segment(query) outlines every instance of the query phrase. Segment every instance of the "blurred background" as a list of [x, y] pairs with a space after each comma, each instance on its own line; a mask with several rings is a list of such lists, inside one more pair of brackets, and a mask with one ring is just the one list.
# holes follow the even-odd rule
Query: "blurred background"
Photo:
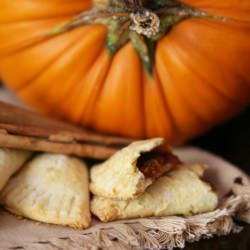
[[241, 168], [250, 175], [250, 107], [247, 110], [229, 122], [218, 127], [209, 132], [202, 136], [190, 142], [192, 144], [198, 146], [216, 154], [219, 155]]

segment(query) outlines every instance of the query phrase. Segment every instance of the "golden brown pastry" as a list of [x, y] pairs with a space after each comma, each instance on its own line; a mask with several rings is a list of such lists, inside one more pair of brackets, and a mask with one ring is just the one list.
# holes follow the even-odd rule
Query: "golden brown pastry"
[[0, 195], [0, 201], [7, 209], [16, 214], [39, 221], [43, 222], [63, 225], [67, 225], [78, 228], [85, 228], [89, 226], [91, 220], [90, 215], [89, 200], [88, 177], [88, 171], [86, 165], [80, 160], [76, 158], [59, 154], [49, 154], [47, 153], [39, 155], [26, 164], [20, 172], [10, 180]]
[[90, 179], [91, 177], [90, 189], [93, 194], [104, 197], [115, 199], [132, 199], [142, 194], [149, 185], [150, 185], [163, 174], [168, 171], [174, 166], [180, 163], [179, 159], [169, 151], [163, 152], [157, 152], [153, 150], [158, 147], [165, 144], [164, 139], [159, 138], [140, 141], [137, 141], [119, 151], [106, 161], [98, 165], [92, 167], [90, 171]]
[[4, 148], [0, 148], [0, 192], [2, 189], [6, 184], [11, 175], [13, 175], [23, 164], [31, 155], [31, 152], [22, 150], [17, 150]]
[[161, 177], [153, 184], [138, 198], [131, 200], [115, 200], [107, 198], [95, 196], [94, 197], [91, 203], [91, 211], [101, 220], [106, 222], [121, 219], [126, 219], [140, 217], [179, 215], [188, 215], [201, 213], [211, 211], [215, 209], [218, 203], [218, 197], [209, 184], [201, 180], [199, 176], [205, 170], [199, 165], [188, 166], [180, 167], [172, 171]]

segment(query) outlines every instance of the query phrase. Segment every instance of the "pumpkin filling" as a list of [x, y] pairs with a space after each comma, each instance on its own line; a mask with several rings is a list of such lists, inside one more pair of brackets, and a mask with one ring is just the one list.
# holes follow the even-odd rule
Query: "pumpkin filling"
[[144, 153], [138, 158], [137, 162], [137, 166], [138, 168], [143, 174], [146, 178], [155, 179], [159, 177], [170, 170], [175, 166], [181, 164], [181, 162], [179, 158], [170, 152], [163, 152], [153, 151], [151, 152]]

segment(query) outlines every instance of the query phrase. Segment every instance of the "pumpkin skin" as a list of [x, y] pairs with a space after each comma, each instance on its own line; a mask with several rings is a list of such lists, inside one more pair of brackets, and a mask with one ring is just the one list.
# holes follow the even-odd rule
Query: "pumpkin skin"
[[78, 13], [91, 7], [91, 0], [22, 0], [16, 1], [0, 0], [0, 74], [5, 84], [19, 95], [24, 101], [46, 114], [60, 116], [73, 122], [102, 132], [138, 138], [160, 136], [167, 138], [170, 143], [179, 144], [206, 131], [212, 127], [229, 119], [245, 108], [250, 102], [250, 0], [200, 0], [183, 0], [182, 2], [213, 14], [238, 19], [234, 22], [223, 22], [211, 19], [197, 19], [193, 18], [182, 21], [173, 27], [157, 44], [155, 52], [154, 77], [148, 75], [133, 45], [129, 41], [111, 58], [105, 49], [106, 27], [102, 25], [87, 25], [51, 38], [37, 39], [40, 34], [67, 20]]

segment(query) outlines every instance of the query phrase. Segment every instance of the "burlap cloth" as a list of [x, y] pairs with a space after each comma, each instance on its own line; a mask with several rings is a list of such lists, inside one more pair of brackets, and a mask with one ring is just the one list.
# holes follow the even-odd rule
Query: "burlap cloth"
[[[173, 217], [138, 219], [114, 222], [112, 223], [102, 223], [94, 219], [91, 227], [87, 230], [76, 230], [64, 227], [36, 223], [28, 220], [20, 219], [0, 209], [0, 249], [53, 249], [120, 249], [140, 249], [145, 248], [152, 249], [180, 247], [183, 248], [186, 242], [198, 241], [199, 239], [239, 232], [241, 228], [235, 224], [232, 218], [236, 218], [246, 222], [250, 222], [250, 197], [249, 178], [242, 172], [232, 165], [218, 157], [211, 154], [195, 148], [187, 147], [176, 149], [175, 152], [184, 162], [191, 163], [203, 162], [208, 165], [205, 178], [214, 184], [219, 192], [221, 202], [219, 208], [212, 212], [196, 216], [182, 217]], [[237, 184], [233, 184], [236, 177], [240, 177], [245, 185]], [[226, 199], [222, 199], [231, 189], [231, 194]]]

